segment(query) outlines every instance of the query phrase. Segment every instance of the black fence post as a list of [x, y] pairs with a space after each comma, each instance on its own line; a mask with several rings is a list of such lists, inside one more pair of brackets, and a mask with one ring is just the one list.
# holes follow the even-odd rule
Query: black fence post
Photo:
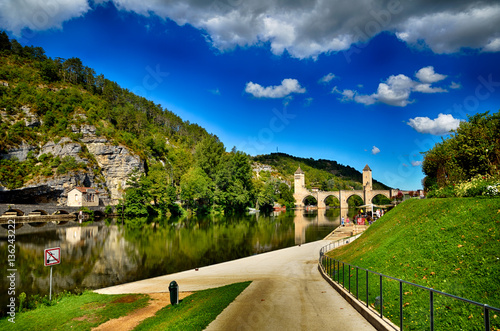
[[383, 318], [383, 277], [382, 275], [378, 276], [380, 277], [380, 317]]
[[358, 290], [359, 286], [358, 282], [359, 284], [358, 279], [358, 272], [359, 270], [357, 266], [356, 269], [356, 299], [358, 299]]
[[490, 331], [490, 326], [489, 311], [488, 306], [486, 303], [484, 306], [484, 319], [485, 331]]
[[400, 298], [399, 307], [400, 312], [399, 310], [400, 326], [400, 330], [404, 329], [403, 328], [403, 282], [401, 281], [399, 281], [400, 286], [399, 287], [399, 296]]
[[433, 331], [434, 329], [434, 305], [433, 292], [431, 288], [430, 291], [430, 330]]
[[369, 296], [368, 281], [368, 270], [366, 270], [366, 305], [368, 308], [369, 304]]

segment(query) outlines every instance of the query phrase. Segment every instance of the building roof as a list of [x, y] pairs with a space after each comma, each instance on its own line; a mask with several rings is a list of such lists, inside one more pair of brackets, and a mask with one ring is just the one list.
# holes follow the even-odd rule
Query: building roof
[[364, 171], [372, 171], [368, 165], [366, 165], [363, 170]]
[[300, 164], [298, 168], [295, 173], [296, 174], [305, 174], [304, 171], [300, 168]]
[[76, 187], [73, 189], [75, 189], [81, 192], [82, 193], [96, 193], [98, 194], [97, 190], [93, 188], [89, 187]]

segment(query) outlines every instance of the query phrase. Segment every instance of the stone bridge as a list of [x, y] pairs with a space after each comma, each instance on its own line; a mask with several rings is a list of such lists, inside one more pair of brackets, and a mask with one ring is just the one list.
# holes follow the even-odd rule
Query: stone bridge
[[317, 190], [309, 191], [305, 186], [305, 174], [299, 166], [294, 176], [294, 197], [296, 201], [296, 207], [300, 208], [304, 207], [304, 199], [309, 196], [313, 196], [317, 201], [317, 208], [326, 208], [325, 200], [330, 196], [336, 197], [339, 201], [341, 209], [348, 209], [348, 199], [354, 195], [358, 196], [363, 200], [364, 204], [371, 204], [374, 197], [378, 195], [382, 195], [390, 199], [393, 196], [397, 194], [398, 190], [372, 190], [372, 179], [371, 170], [367, 164], [363, 170], [363, 190], [351, 190], [329, 191], [323, 191]]
[[[49, 203], [41, 203], [39, 204], [0, 204], [0, 216], [5, 214], [7, 212], [11, 213], [15, 212], [18, 214], [16, 216], [40, 216], [38, 215], [44, 216], [60, 214], [76, 214], [81, 207], [75, 207], [63, 206], [55, 204]], [[88, 209], [104, 213], [105, 206], [96, 206], [94, 207], [87, 207]]]

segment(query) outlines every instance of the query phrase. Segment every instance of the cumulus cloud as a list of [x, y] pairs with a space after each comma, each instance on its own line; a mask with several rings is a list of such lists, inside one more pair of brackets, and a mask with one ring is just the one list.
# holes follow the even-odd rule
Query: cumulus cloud
[[436, 53], [452, 53], [460, 51], [463, 48], [470, 48], [496, 52], [500, 50], [500, 41], [497, 41], [500, 35], [496, 22], [500, 21], [500, 5], [498, 2], [488, 1], [482, 3], [473, 1], [468, 4], [466, 1], [456, 1], [457, 7], [455, 11], [452, 8], [454, 1], [448, 1], [447, 3], [437, 7], [438, 10], [426, 12], [421, 11], [415, 15], [407, 18], [395, 26], [397, 36], [402, 40], [410, 44], [415, 45], [424, 44]]
[[302, 87], [298, 81], [294, 79], [287, 78], [282, 80], [281, 85], [264, 87], [257, 83], [249, 82], [246, 85], [245, 92], [251, 94], [255, 97], [260, 98], [283, 98], [288, 96], [293, 93], [305, 93], [306, 89]]
[[24, 0], [20, 1], [10, 0], [0, 2], [0, 28], [13, 32], [15, 36], [20, 36], [23, 28], [28, 28], [34, 31], [41, 31], [53, 28], [61, 28], [63, 22], [67, 21], [73, 18], [82, 16], [90, 10], [90, 6], [87, 0]]
[[374, 146], [373, 145], [371, 152], [374, 156], [375, 155], [379, 153], [380, 153], [380, 149], [378, 147]]
[[427, 84], [431, 84], [443, 80], [448, 76], [440, 74], [434, 72], [434, 67], [430, 66], [426, 66], [428, 67], [421, 68], [415, 75], [415, 77], [419, 79], [421, 83]]
[[455, 119], [451, 114], [444, 114], [440, 113], [436, 119], [431, 119], [428, 117], [417, 117], [409, 120], [407, 124], [418, 132], [423, 133], [427, 133], [435, 135], [442, 135], [449, 134], [451, 130], [457, 129], [461, 121], [459, 119]]
[[326, 84], [333, 80], [333, 79], [337, 77], [332, 73], [328, 73], [328, 74], [322, 77], [318, 82], [321, 83]]
[[443, 93], [448, 91], [444, 88], [431, 86], [431, 84], [446, 79], [446, 75], [435, 73], [432, 65], [419, 70], [415, 75], [418, 81], [412, 79], [404, 74], [392, 75], [383, 82], [379, 84], [376, 92], [369, 95], [359, 93], [358, 91], [346, 89], [341, 91], [337, 86], [331, 92], [343, 95], [339, 99], [343, 102], [352, 101], [366, 105], [371, 105], [378, 102], [393, 106], [404, 107], [413, 102], [410, 98], [412, 92], [427, 93]]
[[460, 89], [462, 87], [460, 83], [452, 82], [450, 86], [451, 89]]
[[420, 166], [422, 163], [422, 161], [411, 161], [411, 165], [415, 167], [418, 166]]
[[428, 48], [437, 53], [453, 53], [465, 48], [478, 49], [485, 52], [500, 52], [500, 32], [497, 27], [500, 20], [500, 5], [497, 0], [487, 0], [423, 1], [373, 1], [359, 0], [344, 1], [340, 0], [324, 1], [319, 0], [301, 1], [259, 0], [255, 1], [229, 0], [206, 1], [192, 0], [177, 1], [169, 0], [26, 0], [20, 1], [10, 0], [0, 2], [0, 28], [10, 30], [17, 34], [25, 27], [35, 30], [43, 30], [60, 26], [63, 22], [85, 14], [91, 7], [110, 1], [120, 10], [129, 11], [145, 16], [155, 15], [164, 19], [170, 19], [180, 25], [188, 24], [202, 31], [213, 46], [222, 51], [239, 47], [269, 45], [273, 53], [279, 55], [285, 52], [296, 58], [315, 58], [321, 54], [348, 50], [353, 44], [366, 41], [383, 31], [394, 33], [402, 40], [411, 45]]

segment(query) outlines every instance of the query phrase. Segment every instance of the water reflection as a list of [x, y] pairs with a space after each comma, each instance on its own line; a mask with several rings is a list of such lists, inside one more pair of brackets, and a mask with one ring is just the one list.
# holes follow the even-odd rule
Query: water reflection
[[[280, 212], [269, 215], [259, 214], [221, 217], [153, 219], [139, 218], [120, 220], [110, 220], [80, 224], [72, 221], [62, 227], [51, 224], [38, 228], [23, 227], [23, 233], [16, 236], [16, 294], [47, 294], [49, 290], [49, 268], [43, 265], [43, 252], [45, 248], [61, 247], [61, 264], [53, 267], [53, 292], [57, 292], [79, 288], [99, 288], [205, 266], [321, 239], [340, 224], [340, 211], [337, 209], [308, 211]], [[0, 289], [0, 307], [5, 307], [8, 299], [7, 267], [0, 271], [3, 281]], [[3, 262], [8, 260], [6, 232], [0, 232], [0, 258]]]

